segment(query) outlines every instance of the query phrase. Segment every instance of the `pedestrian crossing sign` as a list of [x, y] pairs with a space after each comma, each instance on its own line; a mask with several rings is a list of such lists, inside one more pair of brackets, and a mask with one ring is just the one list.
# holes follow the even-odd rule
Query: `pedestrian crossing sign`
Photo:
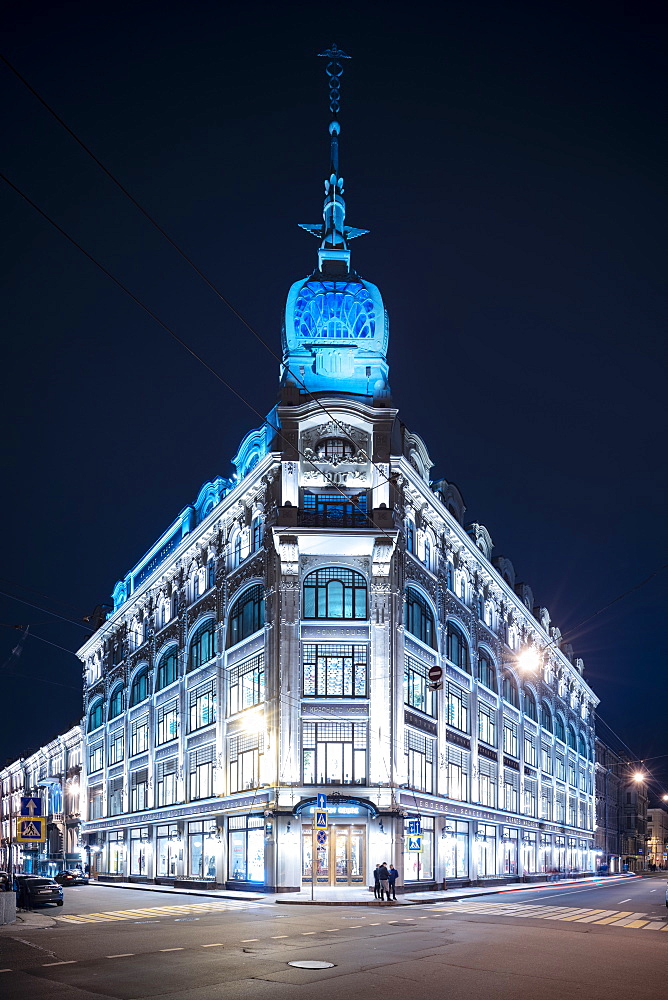
[[316, 829], [326, 829], [328, 825], [328, 817], [327, 810], [316, 810], [315, 815], [315, 825]]
[[422, 852], [422, 835], [408, 835], [407, 840], [407, 848], [406, 848], [408, 852]]
[[19, 817], [17, 821], [17, 831], [16, 840], [20, 843], [40, 843], [45, 841], [46, 837], [46, 820], [40, 817]]

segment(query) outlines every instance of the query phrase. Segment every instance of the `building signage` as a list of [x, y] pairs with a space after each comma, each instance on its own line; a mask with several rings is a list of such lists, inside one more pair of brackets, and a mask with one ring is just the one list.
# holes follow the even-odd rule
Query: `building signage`
[[[358, 806], [330, 805], [326, 811], [330, 814], [348, 816], [355, 816], [360, 815], [363, 807]], [[320, 807], [309, 807], [306, 811], [311, 814], [321, 811]]]

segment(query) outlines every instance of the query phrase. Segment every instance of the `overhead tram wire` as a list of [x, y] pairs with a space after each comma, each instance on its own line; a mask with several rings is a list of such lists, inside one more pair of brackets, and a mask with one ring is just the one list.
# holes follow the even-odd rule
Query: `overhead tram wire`
[[[279, 363], [280, 367], [290, 375], [310, 398], [343, 433], [347, 433], [343, 425], [307, 387], [305, 383], [283, 360], [244, 316], [169, 235], [165, 230], [134, 197], [63, 119], [57, 113], [10, 62], [1, 52], [0, 59], [85, 152], [160, 234], [230, 310], [243, 325]], [[369, 457], [369, 462], [384, 479], [390, 484], [392, 479]]]
[[[314, 461], [303, 453], [285, 437], [278, 426], [271, 423], [266, 416], [260, 411], [185, 341], [148, 306], [79, 243], [3, 173], [0, 171], [0, 178], [21, 197], [43, 218], [77, 249], [118, 287], [124, 292], [196, 360], [224, 385], [265, 424], [270, 427], [289, 449], [294, 448], [298, 455], [316, 471], [320, 471]], [[376, 532], [385, 536], [394, 544], [395, 539], [384, 529], [377, 526], [367, 510], [358, 505], [350, 494], [346, 494], [337, 484], [331, 482], [330, 487], [340, 494], [359, 514], [363, 515]]]

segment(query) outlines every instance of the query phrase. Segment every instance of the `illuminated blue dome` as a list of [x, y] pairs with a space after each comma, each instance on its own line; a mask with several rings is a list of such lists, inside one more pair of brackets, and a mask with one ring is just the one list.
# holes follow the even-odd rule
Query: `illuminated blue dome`
[[371, 339], [375, 336], [376, 314], [372, 297], [363, 283], [352, 281], [319, 281], [311, 280], [301, 287], [294, 306], [294, 325], [296, 337], [301, 340]]

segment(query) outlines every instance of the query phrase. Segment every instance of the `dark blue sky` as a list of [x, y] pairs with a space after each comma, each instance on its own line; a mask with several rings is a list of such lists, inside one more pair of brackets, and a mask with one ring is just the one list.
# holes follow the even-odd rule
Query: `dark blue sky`
[[[382, 290], [390, 315], [391, 384], [404, 422], [424, 437], [435, 465], [433, 472], [460, 485], [472, 520], [480, 521], [563, 631], [576, 627], [572, 639], [609, 724], [642, 758], [666, 754], [664, 621], [668, 587], [666, 571], [582, 628], [577, 625], [666, 562], [665, 276], [666, 168], [664, 89], [666, 14], [657, 3], [483, 3], [363, 3], [338, 5], [175, 3], [20, 5], [6, 17], [4, 54], [278, 350], [281, 312], [289, 284], [313, 268], [317, 243], [296, 225], [319, 220], [327, 164], [327, 107], [323, 60], [314, 57], [333, 40], [352, 55], [343, 81], [342, 155], [349, 223], [372, 231], [353, 245], [353, 264]], [[3, 250], [3, 591], [77, 618], [102, 601], [206, 480], [226, 473], [239, 440], [258, 420], [17, 196], [2, 184]], [[0, 65], [5, 107], [3, 171], [212, 363], [263, 413], [275, 402], [278, 367], [7, 69]], [[78, 719], [80, 668], [75, 658], [30, 636], [19, 658], [9, 659], [20, 633], [0, 628], [0, 682], [8, 707], [0, 739], [0, 760], [39, 745]], [[74, 651], [85, 631], [4, 597], [0, 618]], [[652, 763], [650, 770], [668, 784], [666, 758]]]

